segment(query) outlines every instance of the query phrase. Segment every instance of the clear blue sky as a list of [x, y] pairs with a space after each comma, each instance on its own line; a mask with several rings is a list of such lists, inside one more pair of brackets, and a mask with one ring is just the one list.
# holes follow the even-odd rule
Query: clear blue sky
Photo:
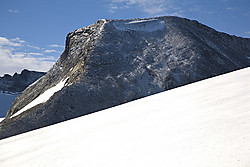
[[216, 30], [243, 37], [250, 37], [250, 0], [210, 0], [208, 1], [198, 0], [110, 0], [35, 0], [0, 0], [0, 59], [1, 63], [0, 70], [0, 77], [5, 73], [19, 72], [24, 68], [45, 71], [49, 69], [62, 53], [67, 33], [79, 28], [89, 25], [95, 22], [99, 19], [106, 18], [106, 19], [137, 18], [170, 15], [174, 15], [196, 20], [211, 27], [216, 29]]

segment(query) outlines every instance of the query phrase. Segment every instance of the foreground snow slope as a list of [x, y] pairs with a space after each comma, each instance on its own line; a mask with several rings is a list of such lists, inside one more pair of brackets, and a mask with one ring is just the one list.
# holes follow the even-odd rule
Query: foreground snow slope
[[216, 77], [148, 97], [92, 114], [51, 126], [9, 138], [0, 140], [0, 167], [9, 166], [88, 166], [157, 166], [200, 167], [204, 166], [223, 167], [245, 167], [250, 166], [250, 147], [249, 143], [250, 139], [250, 105], [249, 101], [250, 97], [250, 68], [237, 71]]

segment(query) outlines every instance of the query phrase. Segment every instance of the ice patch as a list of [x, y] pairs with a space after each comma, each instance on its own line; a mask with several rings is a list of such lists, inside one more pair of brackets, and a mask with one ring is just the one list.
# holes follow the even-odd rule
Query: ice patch
[[116, 29], [124, 31], [129, 30], [142, 31], [151, 32], [159, 30], [163, 30], [165, 26], [165, 22], [163, 20], [155, 19], [150, 19], [148, 20], [143, 20], [125, 21], [118, 21], [113, 23], [113, 25]]
[[151, 19], [149, 20], [138, 20], [132, 21], [128, 23], [125, 24], [128, 24], [141, 23], [143, 23], [153, 21], [158, 19]]
[[20, 110], [10, 117], [10, 118], [14, 117], [31, 108], [39, 104], [44, 103], [51, 98], [54, 94], [55, 93], [59, 91], [63, 88], [65, 84], [68, 79], [67, 77], [66, 79], [65, 79], [61, 81], [55, 86], [45, 91], [44, 93], [40, 95], [35, 99], [27, 105]]

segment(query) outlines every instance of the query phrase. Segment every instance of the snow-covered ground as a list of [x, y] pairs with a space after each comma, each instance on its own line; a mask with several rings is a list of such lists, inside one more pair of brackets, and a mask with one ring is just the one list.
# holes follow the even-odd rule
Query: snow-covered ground
[[148, 97], [82, 117], [20, 135], [5, 139], [0, 140], [0, 167], [23, 166], [99, 166], [145, 166], [198, 167], [210, 166], [215, 167], [246, 167], [250, 165], [250, 120], [250, 105], [249, 101], [250, 97], [250, 68], [241, 70], [209, 79]]

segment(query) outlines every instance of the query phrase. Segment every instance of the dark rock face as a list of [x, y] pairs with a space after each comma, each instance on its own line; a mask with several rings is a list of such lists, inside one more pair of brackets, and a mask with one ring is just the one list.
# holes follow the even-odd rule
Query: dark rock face
[[8, 74], [6, 74], [2, 77], [0, 77], [0, 91], [8, 93], [20, 93], [25, 89], [31, 84], [34, 82], [38, 79], [42, 77], [45, 73], [43, 72], [30, 71], [25, 69], [20, 73], [22, 74], [18, 74], [16, 73], [12, 76]]
[[[100, 20], [93, 25], [76, 30], [67, 35], [65, 51], [55, 65], [51, 68], [47, 74], [36, 83], [28, 88], [15, 100], [4, 121], [0, 123], [0, 138], [4, 138], [63, 121], [73, 118], [91, 113], [140, 98], [187, 84], [218, 75], [246, 67], [250, 66], [250, 39], [246, 39], [225, 34], [216, 31], [195, 21], [176, 17], [159, 17], [159, 18], [124, 20]], [[51, 98], [45, 102], [40, 103], [16, 115], [23, 108], [33, 101], [38, 99], [48, 90], [53, 90], [61, 81], [65, 81], [64, 86], [61, 90], [55, 92]]]

